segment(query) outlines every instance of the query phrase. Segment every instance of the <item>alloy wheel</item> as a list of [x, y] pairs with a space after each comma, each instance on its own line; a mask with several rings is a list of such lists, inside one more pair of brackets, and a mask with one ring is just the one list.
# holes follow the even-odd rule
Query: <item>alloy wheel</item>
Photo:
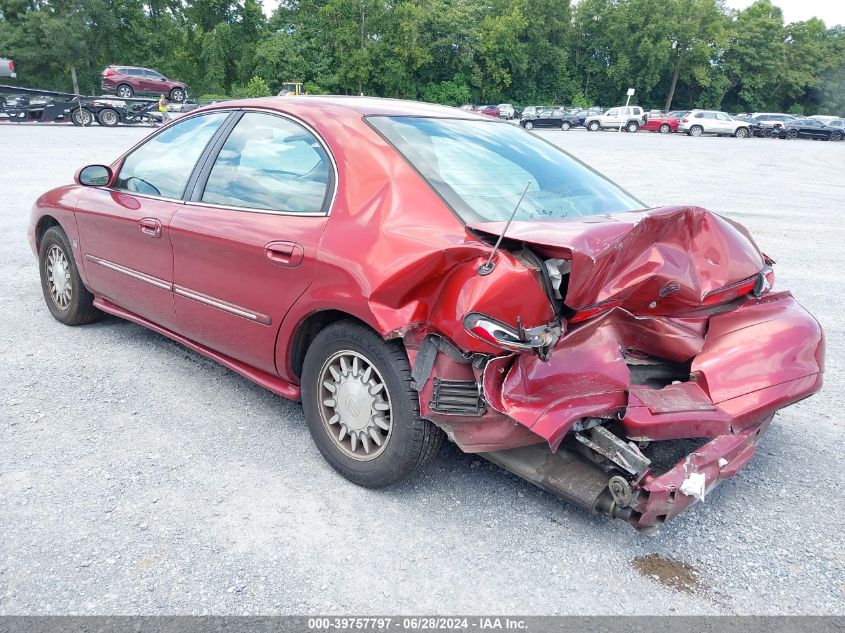
[[133, 93], [131, 87], [124, 85], [120, 85], [117, 90], [117, 96], [124, 98], [131, 98]]
[[667, 124], [662, 124], [659, 129], [660, 133], [664, 134], [669, 133], [671, 127]]
[[171, 93], [171, 100], [179, 103], [183, 102], [185, 98], [185, 92], [180, 89], [174, 89]]
[[71, 278], [69, 262], [62, 249], [56, 245], [52, 245], [48, 251], [45, 260], [45, 269], [48, 287], [50, 296], [55, 305], [61, 310], [67, 310], [72, 298], [73, 287]]
[[392, 431], [392, 407], [384, 379], [373, 363], [357, 351], [343, 350], [335, 353], [326, 360], [320, 371], [317, 389], [318, 410], [325, 430], [334, 443], [346, 456], [359, 461], [368, 461], [376, 458], [383, 452], [390, 439]]
[[701, 136], [703, 131], [701, 127], [699, 126], [695, 126], [691, 128], [690, 132], [691, 136], [697, 137]]

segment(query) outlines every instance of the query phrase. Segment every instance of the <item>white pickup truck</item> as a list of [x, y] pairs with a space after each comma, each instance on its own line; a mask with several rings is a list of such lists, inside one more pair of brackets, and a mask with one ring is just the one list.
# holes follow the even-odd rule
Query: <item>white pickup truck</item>
[[596, 131], [602, 129], [614, 129], [618, 130], [621, 126], [624, 131], [631, 132], [637, 132], [639, 128], [644, 122], [644, 112], [642, 108], [638, 106], [628, 106], [611, 108], [602, 114], [592, 115], [585, 119], [584, 124], [588, 131]]

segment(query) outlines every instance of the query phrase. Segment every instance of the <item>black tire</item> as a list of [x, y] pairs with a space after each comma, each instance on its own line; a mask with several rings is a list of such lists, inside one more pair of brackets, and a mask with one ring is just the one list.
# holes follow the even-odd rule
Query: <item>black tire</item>
[[185, 101], [186, 95], [185, 90], [180, 88], [175, 88], [169, 93], [170, 100], [176, 103], [181, 103]]
[[634, 121], [629, 121], [625, 127], [625, 131], [629, 132], [630, 133], [634, 133], [638, 132], [639, 128], [639, 124], [638, 123]]
[[120, 121], [119, 113], [115, 110], [110, 108], [105, 108], [99, 112], [97, 118], [99, 125], [106, 127], [116, 127]]
[[597, 121], [593, 121], [589, 123], [587, 127], [588, 131], [597, 131], [600, 129], [600, 125]]
[[785, 135], [787, 139], [792, 140], [797, 139], [798, 137], [798, 131], [796, 130], [788, 130]]
[[96, 119], [94, 113], [87, 109], [76, 107], [71, 112], [71, 120], [74, 125], [84, 127], [91, 126]]
[[[97, 320], [102, 316], [102, 312], [93, 305], [94, 297], [84, 285], [78, 271], [69, 240], [62, 229], [56, 225], [48, 229], [42, 237], [39, 249], [39, 268], [43, 295], [48, 308], [55, 319], [66, 325], [73, 326], [86, 324]], [[64, 306], [54, 298], [51, 292], [48, 274], [49, 258], [54, 249], [58, 249], [65, 259], [67, 266], [66, 283], [70, 284], [70, 298]], [[51, 274], [56, 275], [51, 268]]]
[[669, 124], [665, 123], [660, 125], [659, 131], [661, 134], [665, 134], [669, 133], [671, 129]]
[[563, 131], [567, 131], [571, 129], [571, 123], [567, 121], [564, 121], [561, 125], [561, 130]]
[[[419, 416], [419, 393], [411, 387], [411, 370], [407, 356], [400, 343], [394, 341], [386, 342], [374, 332], [362, 325], [351, 321], [339, 321], [322, 330], [307, 349], [302, 372], [302, 399], [306, 422], [315, 444], [328, 463], [340, 474], [354, 483], [368, 487], [380, 487], [395, 483], [412, 475], [426, 465], [436, 453], [445, 435], [439, 428]], [[329, 433], [330, 422], [325, 421], [324, 400], [325, 395], [324, 378], [326, 368], [333, 357], [346, 352], [358, 353], [380, 374], [390, 405], [390, 431], [378, 455], [365, 461], [351, 457], [340, 447], [341, 442]]]
[[524, 123], [523, 126], [525, 129], [530, 130], [534, 128], [534, 124], [530, 121], [528, 121]]
[[701, 126], [695, 125], [690, 128], [689, 133], [690, 136], [698, 137], [702, 135], [703, 133], [703, 129]]
[[735, 131], [734, 136], [737, 138], [747, 138], [749, 135], [749, 131], [748, 129], [744, 127], [740, 127]]
[[832, 141], [837, 142], [842, 140], [842, 133], [838, 132], [834, 132], [830, 134], [829, 140]]
[[126, 84], [119, 84], [116, 89], [116, 95], [121, 98], [127, 99], [133, 97], [134, 93], [134, 89], [130, 85]]

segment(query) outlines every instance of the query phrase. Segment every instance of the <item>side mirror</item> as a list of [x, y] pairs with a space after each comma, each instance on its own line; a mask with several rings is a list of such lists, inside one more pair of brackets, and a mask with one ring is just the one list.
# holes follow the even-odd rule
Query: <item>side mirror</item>
[[76, 175], [75, 180], [78, 184], [85, 186], [90, 186], [94, 187], [107, 185], [111, 182], [112, 176], [112, 171], [109, 167], [102, 165], [89, 165], [79, 170]]

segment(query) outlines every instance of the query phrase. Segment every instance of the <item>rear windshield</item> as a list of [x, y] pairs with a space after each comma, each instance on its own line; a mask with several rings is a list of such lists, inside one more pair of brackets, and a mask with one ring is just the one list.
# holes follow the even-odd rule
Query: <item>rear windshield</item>
[[596, 215], [642, 209], [645, 205], [614, 184], [557, 147], [518, 127], [504, 123], [440, 118], [370, 116], [368, 120], [417, 170], [454, 211], [467, 223], [507, 220], [527, 185], [528, 189], [515, 216], [519, 220], [541, 220]]

